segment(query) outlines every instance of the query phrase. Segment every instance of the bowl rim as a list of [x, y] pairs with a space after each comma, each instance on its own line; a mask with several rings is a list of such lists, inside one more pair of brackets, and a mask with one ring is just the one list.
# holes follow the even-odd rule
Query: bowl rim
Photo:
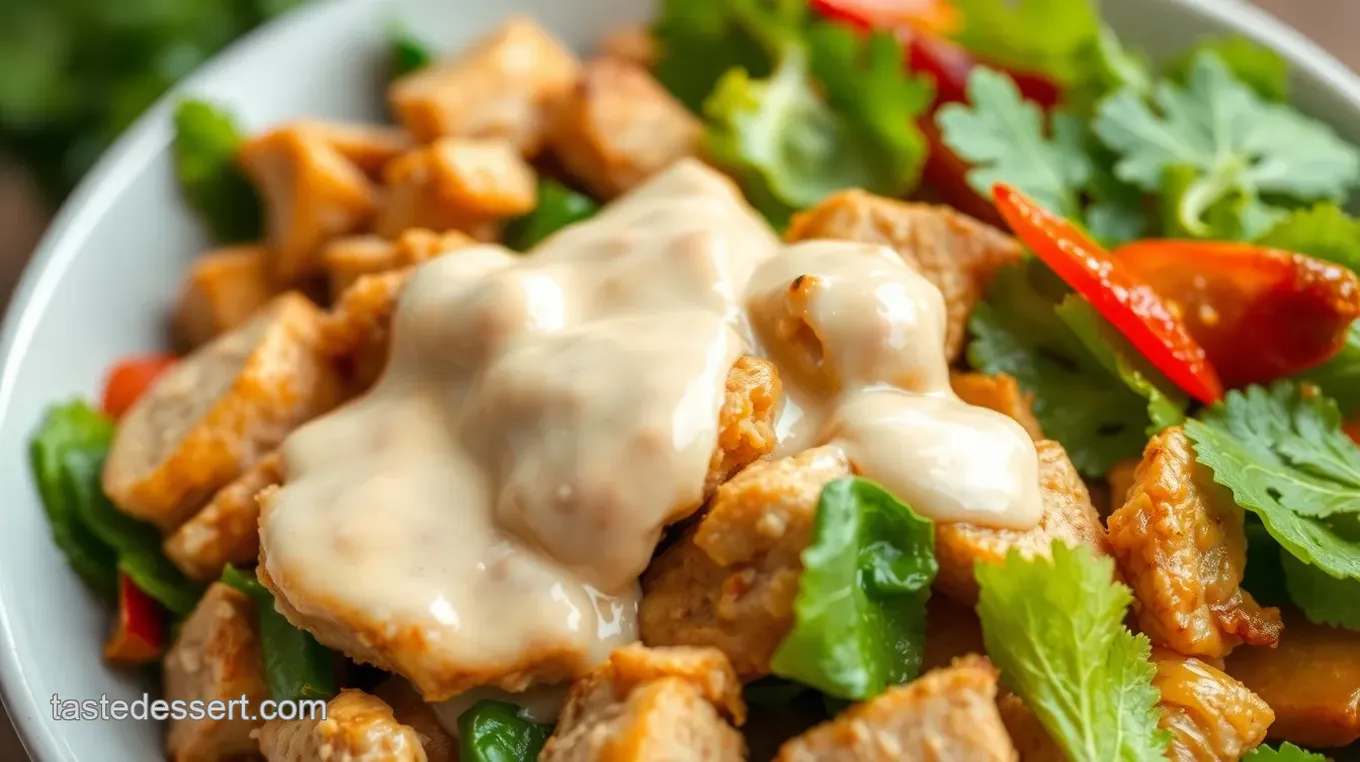
[[[164, 95], [117, 139], [85, 176], [52, 219], [18, 281], [0, 325], [0, 431], [6, 426], [21, 358], [13, 350], [29, 346], [38, 320], [89, 236], [90, 230], [138, 172], [171, 145], [171, 103], [190, 92], [203, 89], [236, 59], [247, 56], [298, 27], [314, 23], [344, 7], [367, 4], [381, 6], [386, 0], [312, 0], [232, 43]], [[1209, 25], [1240, 34], [1281, 54], [1294, 70], [1306, 70], [1344, 99], [1360, 109], [1360, 76], [1298, 31], [1263, 10], [1242, 0], [1166, 0], [1204, 19]], [[61, 741], [52, 721], [46, 719], [47, 702], [35, 695], [16, 644], [12, 619], [24, 614], [10, 610], [0, 596], [0, 695], [19, 740], [34, 762], [70, 759], [70, 748]]]

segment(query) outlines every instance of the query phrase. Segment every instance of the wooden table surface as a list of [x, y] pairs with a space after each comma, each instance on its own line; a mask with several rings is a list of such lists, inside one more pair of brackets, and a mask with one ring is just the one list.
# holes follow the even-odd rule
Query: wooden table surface
[[[1312, 38], [1354, 69], [1360, 70], [1360, 45], [1356, 45], [1355, 30], [1360, 29], [1360, 0], [1254, 0], [1257, 4]], [[0, 159], [0, 307], [7, 300], [7, 296], [44, 224], [43, 217], [29, 187], [10, 165]], [[0, 762], [17, 762], [25, 758], [22, 750], [7, 723], [0, 719]], [[1137, 0], [1104, 0], [1108, 2], [1137, 2]]]

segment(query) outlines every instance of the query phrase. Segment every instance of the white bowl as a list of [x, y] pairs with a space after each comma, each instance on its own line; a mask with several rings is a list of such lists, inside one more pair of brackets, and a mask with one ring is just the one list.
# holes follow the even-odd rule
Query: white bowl
[[[28, 751], [38, 762], [120, 762], [163, 758], [161, 726], [153, 722], [85, 723], [53, 720], [51, 698], [137, 698], [147, 687], [128, 674], [108, 670], [99, 657], [108, 626], [108, 612], [85, 591], [52, 543], [28, 469], [27, 440], [48, 403], [78, 395], [93, 397], [110, 362], [128, 353], [150, 351], [161, 345], [166, 309], [187, 263], [208, 244], [198, 224], [178, 195], [170, 164], [171, 121], [168, 98], [141, 119], [98, 164], [57, 217], [24, 277], [4, 322], [0, 375], [0, 687], [9, 712]], [[529, 12], [569, 43], [586, 52], [600, 32], [616, 24], [646, 17], [652, 3], [637, 0], [405, 0], [324, 0], [294, 13], [227, 50], [179, 90], [229, 103], [250, 129], [303, 115], [381, 120], [385, 22], [394, 16], [447, 50], [462, 47], [512, 12]], [[1360, 80], [1301, 36], [1260, 11], [1233, 0], [1113, 0], [1105, 16], [1124, 40], [1157, 56], [1176, 53], [1204, 34], [1241, 33], [1280, 51], [1293, 65], [1295, 102], [1307, 112], [1330, 122], [1344, 137], [1360, 145]]]

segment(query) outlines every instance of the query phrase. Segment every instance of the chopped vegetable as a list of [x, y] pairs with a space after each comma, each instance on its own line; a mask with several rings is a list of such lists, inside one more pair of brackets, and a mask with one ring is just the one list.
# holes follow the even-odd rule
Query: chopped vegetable
[[920, 671], [924, 645], [925, 603], [938, 568], [934, 556], [933, 522], [920, 516], [875, 483], [859, 478], [844, 478], [832, 482], [822, 489], [815, 517], [812, 543], [801, 555], [804, 568], [793, 607], [795, 623], [771, 659], [771, 672], [842, 699], [868, 699], [887, 687], [908, 681]]
[[1360, 545], [1338, 530], [1332, 521], [1341, 519], [1353, 525], [1360, 510], [1360, 449], [1341, 431], [1341, 419], [1335, 403], [1308, 387], [1282, 380], [1268, 389], [1257, 386], [1229, 393], [1225, 399], [1184, 424], [1187, 435], [1196, 443], [1197, 461], [1213, 470], [1215, 481], [1231, 490], [1237, 503], [1258, 516], [1271, 536], [1299, 560], [1337, 578], [1360, 579]]
[[956, 33], [960, 23], [958, 11], [952, 0], [810, 0], [810, 5], [815, 13], [823, 17], [843, 22], [858, 28], [906, 28], [911, 30], [946, 35]]
[[1259, 245], [1304, 254], [1341, 265], [1353, 271], [1360, 272], [1360, 222], [1334, 204], [1319, 204], [1310, 208], [1295, 210], [1281, 220], [1263, 236], [1255, 242]]
[[102, 408], [105, 413], [115, 419], [120, 418], [152, 385], [160, 375], [178, 360], [174, 355], [151, 355], [151, 356], [127, 358], [121, 361], [110, 371], [105, 384], [102, 400]]
[[1327, 756], [1303, 750], [1291, 743], [1285, 742], [1277, 749], [1265, 746], [1257, 747], [1246, 754], [1243, 758], [1244, 762], [1327, 762]]
[[1263, 100], [1284, 103], [1289, 99], [1289, 66], [1282, 56], [1274, 50], [1260, 45], [1239, 34], [1225, 37], [1205, 39], [1166, 64], [1164, 70], [1167, 77], [1178, 84], [1186, 85], [1193, 62], [1200, 52], [1206, 50], [1211, 51], [1217, 55], [1237, 79], [1248, 86]]
[[988, 60], [1014, 69], [1036, 71], [1051, 77], [1064, 86], [1076, 85], [1089, 75], [1091, 51], [1097, 43], [1101, 22], [1093, 3], [1085, 0], [954, 0], [964, 20], [956, 39], [971, 51]]
[[1122, 623], [1132, 596], [1128, 588], [1114, 581], [1114, 560], [1093, 557], [1087, 547], [1073, 549], [1060, 542], [1053, 543], [1051, 560], [1040, 557], [1026, 559], [1013, 548], [1002, 564], [977, 564], [976, 575], [980, 588], [978, 608], [987, 654], [1000, 669], [1003, 683], [1023, 700], [1054, 740], [1074, 762], [1160, 759], [1166, 754], [1170, 735], [1160, 728], [1159, 692], [1151, 683], [1156, 671], [1149, 660], [1151, 649], [1147, 636], [1131, 633]]
[[1223, 381], [1229, 388], [1267, 382], [1314, 368], [1336, 355], [1344, 346], [1350, 325], [1360, 314], [1360, 279], [1348, 269], [1300, 254], [1248, 244], [1226, 242], [1147, 240], [1123, 246], [1112, 255], [1138, 282], [1148, 284], [1182, 321]]
[[408, 28], [398, 23], [389, 24], [388, 32], [392, 61], [392, 78], [396, 78], [425, 67], [433, 61], [433, 56], [427, 46], [413, 35]]
[[1259, 236], [1284, 214], [1268, 204], [1264, 197], [1272, 195], [1299, 201], [1340, 200], [1360, 177], [1360, 154], [1325, 125], [1303, 116], [1288, 106], [1263, 102], [1248, 86], [1236, 79], [1216, 52], [1205, 50], [1193, 59], [1185, 88], [1164, 80], [1154, 88], [1155, 111], [1135, 93], [1125, 91], [1103, 101], [1093, 126], [1102, 140], [1121, 155], [1115, 167], [1117, 177], [1152, 193], [1161, 190], [1168, 167], [1181, 164], [1195, 168], [1196, 177], [1179, 200], [1176, 211], [1178, 223], [1194, 235], [1203, 236], [1211, 231], [1203, 216], [1217, 203], [1230, 200], [1237, 204], [1234, 214], [1246, 240]]
[[159, 659], [164, 645], [163, 636], [163, 613], [156, 601], [140, 589], [128, 575], [119, 573], [118, 613], [114, 632], [106, 643], [104, 653], [106, 660], [124, 666], [130, 666], [151, 663]]
[[544, 178], [539, 181], [537, 195], [537, 205], [531, 213], [511, 221], [506, 227], [503, 236], [505, 244], [518, 251], [527, 251], [560, 229], [591, 217], [599, 211], [599, 204], [589, 197], [576, 192], [553, 180]]
[[[1288, 552], [1281, 552], [1281, 560], [1285, 576], [1285, 584], [1290, 598], [1304, 613], [1310, 621], [1319, 624], [1360, 631], [1360, 578], [1339, 579], [1299, 560]], [[1360, 542], [1356, 550], [1360, 553]]]
[[236, 151], [243, 141], [242, 132], [231, 115], [218, 106], [198, 99], [179, 102], [174, 114], [175, 134], [173, 148], [176, 170], [182, 192], [217, 240], [224, 243], [259, 239], [262, 229], [262, 210], [258, 195], [235, 163]]
[[736, 69], [745, 70], [752, 79], [768, 77], [774, 68], [768, 19], [762, 14], [770, 13], [770, 6], [778, 5], [777, 12], [800, 23], [802, 2], [786, 0], [666, 0], [660, 3], [651, 31], [658, 47], [658, 58], [653, 68], [654, 75], [667, 89], [694, 112], [700, 113], [719, 80], [728, 72]]
[[533, 762], [551, 734], [553, 726], [533, 722], [521, 716], [520, 708], [510, 703], [481, 699], [457, 718], [459, 756], [460, 762]]
[[993, 191], [998, 208], [1019, 238], [1131, 342], [1148, 361], [1179, 387], [1200, 401], [1211, 402], [1222, 396], [1222, 388], [1213, 367], [1207, 362], [1204, 351], [1193, 339], [1179, 318], [1167, 308], [1147, 284], [1140, 283], [1072, 224], [1040, 206], [1013, 188], [998, 184]]
[[329, 699], [337, 692], [331, 652], [316, 641], [312, 635], [295, 627], [276, 609], [273, 594], [252, 575], [248, 576], [229, 564], [223, 571], [221, 581], [249, 597], [256, 606], [266, 679], [273, 701], [295, 701], [305, 699]]

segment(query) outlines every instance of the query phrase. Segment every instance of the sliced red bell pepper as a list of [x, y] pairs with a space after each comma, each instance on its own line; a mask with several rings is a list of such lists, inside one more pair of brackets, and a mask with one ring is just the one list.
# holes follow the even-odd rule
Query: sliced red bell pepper
[[1348, 269], [1296, 253], [1233, 242], [1164, 240], [1146, 240], [1125, 245], [1112, 254], [1123, 268], [1141, 282], [1149, 284], [1180, 319], [1204, 351], [1226, 387], [1233, 388], [1289, 376], [1320, 365], [1343, 349], [1350, 324], [1360, 316], [1360, 279]]
[[1047, 210], [1022, 193], [1000, 182], [992, 189], [998, 210], [1021, 241], [1131, 342], [1136, 349], [1175, 384], [1200, 402], [1211, 403], [1222, 397], [1222, 384], [1204, 349], [1196, 342], [1181, 319], [1148, 283], [1142, 281], [1071, 223]]
[[106, 644], [104, 654], [107, 660], [119, 665], [139, 665], [153, 662], [160, 658], [163, 642], [164, 611], [156, 601], [138, 587], [127, 575], [120, 572], [118, 590], [118, 617], [114, 631]]
[[176, 362], [177, 358], [172, 355], [151, 355], [126, 358], [115, 365], [107, 377], [103, 396], [102, 407], [105, 413], [114, 418], [120, 418], [145, 392], [163, 372]]

